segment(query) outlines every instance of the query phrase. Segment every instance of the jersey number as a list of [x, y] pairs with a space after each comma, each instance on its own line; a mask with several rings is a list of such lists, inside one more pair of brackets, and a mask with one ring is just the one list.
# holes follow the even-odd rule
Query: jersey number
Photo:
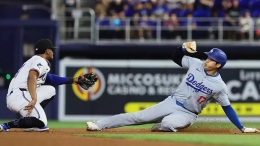
[[200, 96], [197, 101], [200, 105], [201, 104], [206, 101], [207, 98], [203, 96]]

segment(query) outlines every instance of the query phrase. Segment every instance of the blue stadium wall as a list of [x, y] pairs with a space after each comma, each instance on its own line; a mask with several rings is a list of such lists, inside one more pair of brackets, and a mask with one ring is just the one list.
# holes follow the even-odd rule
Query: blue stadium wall
[[[171, 44], [165, 45], [161, 44], [143, 45], [135, 44], [137, 45], [129, 44], [122, 44], [118, 45], [114, 44], [106, 45], [96, 45], [80, 43], [72, 43], [70, 44], [60, 44], [60, 58], [66, 57], [68, 55], [81, 58], [100, 59], [171, 59], [171, 55], [173, 52], [173, 50], [181, 44]], [[256, 42], [252, 44], [248, 43], [242, 44], [237, 44], [236, 42], [227, 44], [224, 43], [222, 44], [212, 42], [211, 45], [206, 45], [197, 43], [197, 48], [198, 52], [194, 54], [189, 54], [190, 56], [195, 57], [202, 59], [206, 59], [206, 56], [203, 52], [209, 51], [213, 48], [219, 48], [223, 50], [227, 55], [230, 60], [260, 60], [260, 43]]]
[[[0, 33], [1, 31], [0, 40], [0, 67], [2, 70], [0, 75], [3, 76], [8, 73], [12, 76], [16, 73], [21, 66], [28, 58], [23, 56], [23, 43], [34, 43], [40, 39], [44, 38], [48, 38], [53, 42], [55, 46], [58, 46], [59, 37], [58, 28], [58, 22], [49, 20], [0, 20]], [[12, 119], [20, 116], [9, 111], [6, 106], [6, 97], [9, 80], [5, 80], [5, 86], [2, 88], [0, 88], [0, 99], [1, 97], [0, 106], [0, 119]], [[57, 117], [57, 98], [55, 101], [49, 105], [46, 111], [48, 113], [48, 117], [54, 119]], [[54, 54], [57, 59], [53, 61], [53, 64], [51, 68], [51, 73], [58, 73], [58, 66], [59, 50], [58, 48]]]

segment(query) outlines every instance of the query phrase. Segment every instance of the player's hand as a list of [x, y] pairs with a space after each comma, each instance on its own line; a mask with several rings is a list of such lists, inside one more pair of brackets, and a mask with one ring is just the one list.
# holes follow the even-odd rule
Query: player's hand
[[260, 132], [258, 129], [254, 128], [248, 128], [244, 127], [242, 130], [243, 133], [253, 133]]
[[190, 41], [192, 42], [187, 42], [183, 43], [183, 48], [184, 48], [188, 51], [186, 52], [192, 53], [196, 53], [197, 52], [196, 49], [196, 42], [194, 41]]
[[28, 111], [26, 115], [27, 116], [29, 116], [31, 113], [37, 101], [35, 100], [31, 100], [28, 105], [24, 107], [24, 110], [28, 110]]

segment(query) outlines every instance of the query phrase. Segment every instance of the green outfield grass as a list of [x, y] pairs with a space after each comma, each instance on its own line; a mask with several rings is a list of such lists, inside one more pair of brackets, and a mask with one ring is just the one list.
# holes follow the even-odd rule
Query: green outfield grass
[[[86, 128], [86, 123], [84, 122], [61, 122], [53, 120], [49, 120], [48, 122], [48, 126], [51, 128]], [[201, 128], [202, 126], [206, 128], [236, 128], [232, 123], [228, 122], [217, 122], [219, 123], [211, 122], [204, 122], [202, 123], [198, 122], [194, 124], [193, 123], [192, 127], [197, 128]], [[144, 124], [146, 125], [129, 126], [128, 126], [122, 128], [150, 128], [155, 124]], [[253, 123], [243, 123], [244, 126], [249, 127], [255, 127], [260, 128], [260, 121], [259, 123], [255, 123], [255, 122]], [[0, 123], [2, 123], [10, 121], [11, 120], [0, 120]], [[259, 138], [260, 140], [260, 137]]]
[[215, 134], [210, 135], [202, 134], [182, 134], [174, 133], [172, 134], [87, 134], [81, 135], [79, 136], [94, 137], [112, 138], [131, 139], [142, 140], [163, 141], [167, 141], [178, 142], [189, 143], [210, 144], [224, 145], [243, 146], [259, 146], [260, 144], [260, 135], [219, 135]]
[[[242, 146], [260, 146], [260, 134], [252, 135], [247, 135], [225, 134], [219, 135], [221, 134], [181, 134], [175, 133], [163, 134], [157, 133], [159, 134], [123, 134], [118, 134], [82, 134], [79, 136], [94, 137], [112, 138], [129, 139], [143, 140], [164, 141], [181, 142], [190, 143], [211, 144], [221, 145]], [[237, 128], [231, 123], [226, 123], [222, 122], [216, 123], [208, 122], [210, 123], [196, 123], [190, 128], [204, 128], [221, 129], [221, 128], [225, 129], [229, 128], [233, 129]], [[154, 125], [152, 124], [148, 124], [144, 125], [134, 126], [128, 126], [122, 128], [150, 128]], [[260, 123], [242, 123], [247, 127], [255, 127], [260, 129]]]
[[[170, 141], [177, 142], [194, 143], [211, 144], [228, 145], [251, 146], [260, 146], [260, 136], [259, 134], [255, 135], [248, 135], [242, 134], [244, 135], [238, 134], [229, 135], [227, 134], [222, 135], [216, 134], [180, 134], [176, 133], [162, 134], [158, 133], [148, 134], [121, 134], [123, 133], [117, 134], [102, 134], [102, 132], [99, 134], [94, 134], [88, 133], [81, 135], [83, 134], [81, 134], [77, 136], [94, 137], [114, 138], [127, 139], [145, 140], [162, 141]], [[48, 121], [48, 126], [51, 128], [86, 128], [85, 123], [86, 122], [64, 122], [52, 121]], [[231, 123], [226, 123], [222, 122], [216, 123], [208, 122], [210, 123], [196, 123], [190, 128], [210, 128], [214, 129], [215, 128], [219, 129], [221, 128], [226, 129], [228, 128], [235, 129], [235, 126]], [[143, 128], [141, 129], [147, 128], [151, 128], [153, 124], [147, 124], [145, 125], [131, 126], [121, 127], [124, 128], [130, 128], [134, 129]], [[258, 123], [242, 123], [247, 127], [252, 127], [259, 128], [260, 130], [260, 122]], [[0, 120], [0, 123], [6, 122], [9, 120]]]

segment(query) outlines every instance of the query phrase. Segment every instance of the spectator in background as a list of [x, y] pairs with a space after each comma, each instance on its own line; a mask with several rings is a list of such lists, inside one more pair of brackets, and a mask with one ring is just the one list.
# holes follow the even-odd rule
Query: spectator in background
[[167, 0], [167, 6], [168, 10], [172, 10], [181, 9], [182, 5], [186, 5], [185, 8], [186, 6], [189, 10], [193, 10], [193, 7], [195, 0]]
[[256, 20], [256, 35], [257, 39], [260, 39], [260, 14], [259, 14], [257, 19]]
[[142, 8], [140, 9], [138, 9], [139, 15], [141, 16], [145, 15], [150, 16], [152, 13], [152, 4], [148, 1], [146, 2], [142, 3], [144, 4], [141, 3], [141, 5], [144, 5], [140, 7]]
[[147, 15], [143, 15], [141, 18], [140, 22], [139, 23], [140, 28], [139, 29], [139, 35], [140, 41], [143, 41], [145, 38], [152, 39], [152, 36], [151, 23], [148, 16]]
[[[213, 0], [196, 0], [194, 4], [194, 8], [193, 13], [194, 17], [209, 17], [211, 16], [211, 12], [213, 8], [214, 3]], [[198, 21], [199, 25], [203, 25], [205, 24], [202, 24], [206, 22], [199, 22]]]
[[121, 34], [121, 27], [120, 29], [121, 25], [121, 21], [119, 17], [119, 14], [115, 12], [113, 12], [111, 11], [112, 16], [110, 18], [110, 26], [111, 28], [110, 33], [111, 31], [110, 36], [115, 39], [120, 39], [122, 37]]
[[72, 10], [75, 9], [79, 9], [80, 7], [80, 0], [63, 0], [62, 7], [63, 10], [65, 10], [66, 24], [66, 30], [67, 28], [66, 34], [66, 38], [69, 39], [74, 37], [74, 18], [72, 16]]
[[[234, 27], [238, 26], [238, 19], [240, 16], [240, 9], [238, 4], [238, 0], [232, 0], [232, 6], [230, 8], [229, 7], [225, 13], [225, 18], [227, 22], [227, 26]], [[227, 31], [228, 39], [229, 39], [235, 40], [236, 38], [237, 33], [236, 35], [236, 33], [237, 31], [233, 29], [234, 30], [230, 29], [232, 30]]]
[[112, 15], [110, 19], [110, 26], [114, 28], [116, 28], [121, 25], [121, 21], [118, 15], [118, 13], [114, 12], [112, 12]]
[[139, 36], [138, 34], [140, 32], [136, 29], [139, 27], [139, 21], [140, 17], [139, 19], [139, 13], [137, 12], [135, 12], [133, 16], [133, 20], [132, 18], [130, 22], [131, 29], [130, 34], [131, 38], [135, 39], [140, 37]]
[[[186, 27], [190, 27], [192, 32], [192, 38], [195, 38], [196, 34], [197, 36], [196, 31], [197, 23], [194, 19], [192, 13], [188, 13], [186, 17], [187, 19], [188, 20], [183, 22], [182, 21], [181, 26]], [[181, 38], [183, 39], [187, 39], [188, 36], [187, 35], [188, 32], [186, 30], [182, 30], [181, 33]]]
[[212, 39], [218, 39], [219, 37], [219, 32], [218, 27], [219, 23], [217, 18], [222, 17], [224, 17], [227, 10], [229, 8], [226, 0], [214, 0], [214, 2], [213, 7], [211, 13], [211, 17], [215, 20], [210, 21], [210, 25], [209, 34], [210, 32], [209, 38]]
[[171, 10], [174, 11], [180, 9], [181, 9], [182, 6], [180, 5], [185, 3], [182, 3], [182, 0], [166, 0], [167, 9], [171, 11]]
[[194, 10], [194, 6], [195, 0], [181, 0], [182, 2], [186, 1], [186, 3], [188, 10], [193, 11]]
[[232, 8], [232, 0], [222, 0], [222, 7], [224, 11], [225, 9], [225, 13], [231, 6]]
[[194, 10], [197, 11], [195, 10], [200, 10], [209, 11], [210, 12], [214, 5], [214, 1], [212, 0], [195, 0], [194, 5]]
[[166, 0], [167, 9], [170, 10], [175, 10], [180, 9], [180, 5], [179, 7], [180, 4], [178, 0]]
[[212, 18], [216, 18], [210, 22], [210, 26], [209, 29], [210, 27], [209, 31], [210, 35], [210, 39], [217, 39], [219, 36], [218, 32], [219, 34], [218, 27], [219, 23], [217, 18], [219, 17], [219, 13], [215, 11], [212, 13]]
[[115, 0], [111, 2], [110, 2], [108, 10], [110, 15], [113, 16], [115, 12], [116, 13], [119, 13], [123, 11], [124, 11], [124, 7], [125, 3], [121, 0]]
[[156, 5], [157, 5], [157, 1], [159, 0], [150, 0], [151, 3], [153, 7]]
[[124, 11], [123, 11], [119, 13], [119, 17], [121, 21], [121, 25], [124, 26], [126, 25], [126, 17]]
[[134, 8], [135, 13], [137, 13], [141, 16], [140, 10], [141, 12], [143, 9], [143, 4], [141, 3], [137, 3]]
[[179, 22], [176, 14], [174, 13], [173, 13], [169, 16], [171, 17], [167, 17], [168, 15], [164, 15], [167, 16], [165, 17], [166, 21], [163, 22], [164, 30], [162, 32], [162, 36], [163, 34], [164, 38], [169, 39], [175, 39], [179, 34], [179, 30], [177, 30], [179, 26]]
[[177, 12], [178, 16], [178, 17], [182, 17], [183, 18], [187, 16], [187, 14], [193, 12], [188, 9], [186, 4], [180, 2], [179, 5], [180, 10], [179, 8]]
[[239, 24], [241, 28], [240, 33], [240, 34], [242, 40], [244, 39], [248, 39], [249, 37], [250, 30], [251, 32], [253, 28], [253, 23], [254, 23], [250, 13], [251, 12], [247, 11], [245, 12], [245, 16], [242, 16], [239, 20]]
[[123, 8], [123, 11], [126, 17], [132, 17], [134, 13], [134, 9], [130, 8], [131, 7], [127, 4], [125, 4]]
[[95, 25], [99, 25], [99, 38], [101, 39], [105, 39], [109, 38], [109, 32], [104, 28], [108, 26], [109, 26], [109, 21], [106, 17], [106, 13], [105, 12], [101, 12], [98, 16], [97, 21], [96, 20], [97, 24]]
[[98, 3], [95, 8], [95, 12], [97, 16], [101, 14], [102, 14], [106, 13], [107, 15], [109, 3], [109, 0], [102, 0], [99, 2]]
[[137, 3], [139, 0], [124, 0], [126, 1], [126, 5], [127, 3], [131, 9], [132, 8], [133, 10], [133, 8]]
[[126, 17], [124, 12], [123, 11], [119, 13], [119, 18], [121, 22], [120, 24], [121, 28], [119, 31], [119, 36], [120, 34], [119, 38], [121, 39], [125, 39], [126, 26], [125, 28], [126, 24]]
[[[134, 11], [135, 7], [138, 2], [138, 0], [127, 0], [125, 4], [128, 6], [129, 11], [133, 12], [132, 13], [131, 17], [132, 16], [134, 15]], [[126, 14], [126, 16], [127, 16], [127, 15]]]
[[168, 13], [168, 11], [167, 7], [164, 2], [164, 0], [157, 0], [157, 2], [153, 9], [153, 12], [152, 12], [154, 16], [158, 17], [159, 18], [163, 18], [164, 15]]
[[211, 11], [212, 15], [213, 13], [217, 13], [218, 14], [220, 10], [221, 12], [223, 10], [223, 8], [222, 4], [223, 0], [213, 0], [213, 6]]

